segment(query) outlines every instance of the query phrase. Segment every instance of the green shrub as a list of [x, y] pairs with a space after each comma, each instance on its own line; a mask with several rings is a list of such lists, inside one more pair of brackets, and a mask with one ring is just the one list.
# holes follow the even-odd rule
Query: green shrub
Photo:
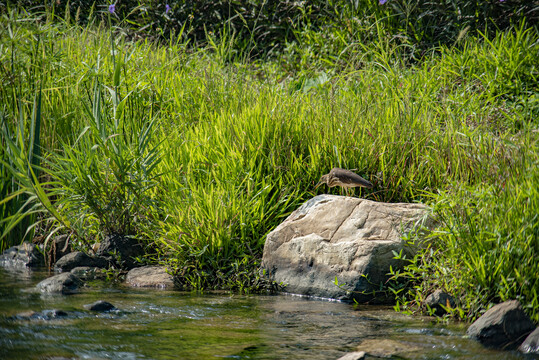
[[476, 35], [478, 31], [485, 32], [490, 39], [496, 32], [505, 30], [525, 19], [531, 24], [537, 23], [539, 19], [539, 12], [536, 5], [532, 1], [522, 0], [494, 1], [474, 0], [425, 1], [421, 0], [388, 0], [385, 4], [387, 18], [383, 21], [387, 24], [390, 34], [401, 36], [403, 41], [412, 45], [419, 45], [423, 50], [442, 44], [449, 45], [455, 42], [466, 32]]
[[402, 273], [394, 273], [394, 279], [410, 281], [407, 288], [394, 286], [399, 301], [396, 308], [401, 310], [416, 311], [424, 307], [423, 302], [428, 294], [439, 288], [451, 293], [457, 300], [457, 307], [451, 310], [451, 314], [464, 320], [473, 320], [492, 304], [514, 299], [521, 302], [534, 321], [539, 320], [539, 280], [536, 275], [539, 271], [539, 265], [536, 260], [539, 256], [539, 218], [537, 211], [539, 204], [539, 159], [537, 155], [537, 143], [532, 143], [530, 161], [517, 175], [497, 184], [486, 186], [482, 184], [443, 192], [433, 196], [434, 214], [442, 225], [431, 234], [426, 247], [417, 254]]
[[[380, 27], [398, 45], [406, 45], [408, 56], [419, 58], [433, 47], [453, 44], [467, 33], [476, 36], [480, 30], [490, 38], [498, 31], [503, 31], [526, 19], [529, 25], [539, 21], [539, 11], [533, 1], [523, 0], [492, 1], [476, 0], [425, 1], [421, 0], [380, 0], [290, 1], [267, 0], [247, 1], [191, 1], [124, 0], [115, 2], [115, 22], [125, 29], [129, 28], [135, 38], [147, 37], [169, 39], [180, 34], [184, 40], [196, 45], [206, 43], [209, 35], [234, 37], [234, 50], [246, 58], [258, 58], [269, 55], [280, 56], [291, 44], [320, 42], [318, 46], [326, 46], [335, 50], [330, 54], [335, 57], [354, 43], [360, 43], [372, 37], [372, 28]], [[50, 13], [53, 8], [56, 16], [85, 25], [94, 21], [107, 21], [109, 3], [92, 0], [30, 1], [8, 2], [8, 6], [20, 6], [34, 13], [39, 10]], [[317, 44], [313, 44], [312, 55], [316, 55]]]

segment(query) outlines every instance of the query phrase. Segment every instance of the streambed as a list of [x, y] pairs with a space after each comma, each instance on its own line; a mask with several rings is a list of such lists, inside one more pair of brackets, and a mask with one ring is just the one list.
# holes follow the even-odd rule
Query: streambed
[[[388, 307], [358, 306], [286, 295], [266, 296], [255, 295], [199, 294], [153, 289], [135, 289], [103, 283], [93, 283], [90, 288], [69, 296], [39, 294], [30, 290], [48, 274], [40, 272], [12, 273], [0, 268], [0, 359], [32, 359], [55, 358], [94, 359], [336, 359], [356, 349], [360, 342], [371, 347], [379, 341], [380, 347], [387, 346], [387, 340], [402, 344], [410, 350], [404, 357], [410, 359], [527, 359], [519, 353], [490, 351], [464, 336], [466, 328], [463, 324], [440, 325], [425, 317], [414, 317], [398, 314]], [[83, 306], [97, 300], [105, 300], [115, 305], [118, 310], [102, 313], [86, 311]], [[62, 310], [68, 315], [54, 316], [53, 309]], [[20, 315], [29, 311], [38, 312], [33, 316]]]

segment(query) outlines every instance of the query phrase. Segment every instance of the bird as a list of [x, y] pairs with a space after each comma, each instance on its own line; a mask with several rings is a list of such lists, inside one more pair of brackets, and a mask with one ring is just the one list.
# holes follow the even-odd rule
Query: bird
[[322, 176], [319, 181], [315, 187], [316, 190], [321, 184], [326, 184], [330, 187], [340, 186], [345, 189], [346, 194], [348, 197], [348, 188], [361, 187], [369, 188], [373, 188], [373, 184], [367, 180], [353, 172], [349, 170], [340, 168], [333, 168], [329, 173]]

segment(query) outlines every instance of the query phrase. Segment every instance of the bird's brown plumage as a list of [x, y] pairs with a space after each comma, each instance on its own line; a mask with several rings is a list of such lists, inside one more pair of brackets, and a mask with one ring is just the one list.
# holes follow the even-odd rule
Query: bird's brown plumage
[[347, 193], [348, 188], [359, 187], [372, 188], [373, 184], [355, 173], [349, 170], [340, 168], [334, 168], [327, 174], [322, 176], [319, 181], [315, 188], [315, 189], [321, 185], [325, 183], [330, 187], [340, 186], [344, 188]]

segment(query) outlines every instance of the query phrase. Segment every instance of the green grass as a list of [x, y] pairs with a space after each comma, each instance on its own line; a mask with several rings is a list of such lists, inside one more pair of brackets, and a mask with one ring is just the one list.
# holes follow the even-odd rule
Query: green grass
[[[321, 174], [336, 166], [353, 169], [374, 183], [374, 190], [362, 190], [361, 197], [378, 201], [429, 202], [442, 222], [425, 251], [421, 251], [403, 274], [416, 290], [399, 290], [400, 306], [410, 309], [434, 287], [442, 287], [459, 296], [460, 316], [474, 317], [492, 302], [519, 297], [536, 321], [539, 317], [536, 258], [539, 254], [537, 214], [537, 115], [538, 35], [524, 24], [492, 38], [466, 36], [461, 47], [441, 47], [412, 66], [402, 58], [405, 51], [379, 32], [369, 44], [351, 43], [345, 64], [317, 59], [309, 63], [309, 52], [292, 48], [279, 60], [239, 62], [225, 40], [216, 39], [206, 47], [190, 47], [175, 38], [161, 45], [146, 40], [131, 42], [119, 31], [112, 33], [102, 24], [90, 24], [83, 28], [44, 17], [29, 18], [14, 11], [3, 15], [0, 25], [0, 61], [2, 65], [1, 112], [6, 125], [2, 139], [2, 184], [6, 194], [17, 190], [31, 201], [20, 211], [30, 216], [39, 235], [60, 231], [76, 233], [75, 246], [84, 249], [113, 231], [136, 236], [148, 246], [147, 260], [170, 264], [187, 288], [220, 288], [254, 291], [267, 285], [257, 272], [266, 234], [302, 203], [316, 194], [312, 191]], [[30, 120], [41, 87], [39, 140], [41, 165], [28, 160], [30, 135], [15, 137], [17, 127], [31, 134]], [[22, 203], [1, 202], [3, 214], [16, 214]], [[2, 238], [2, 249], [21, 240], [13, 231]], [[1, 222], [2, 233], [22, 217], [18, 215]], [[297, 59], [306, 64], [298, 70], [282, 64]]]

